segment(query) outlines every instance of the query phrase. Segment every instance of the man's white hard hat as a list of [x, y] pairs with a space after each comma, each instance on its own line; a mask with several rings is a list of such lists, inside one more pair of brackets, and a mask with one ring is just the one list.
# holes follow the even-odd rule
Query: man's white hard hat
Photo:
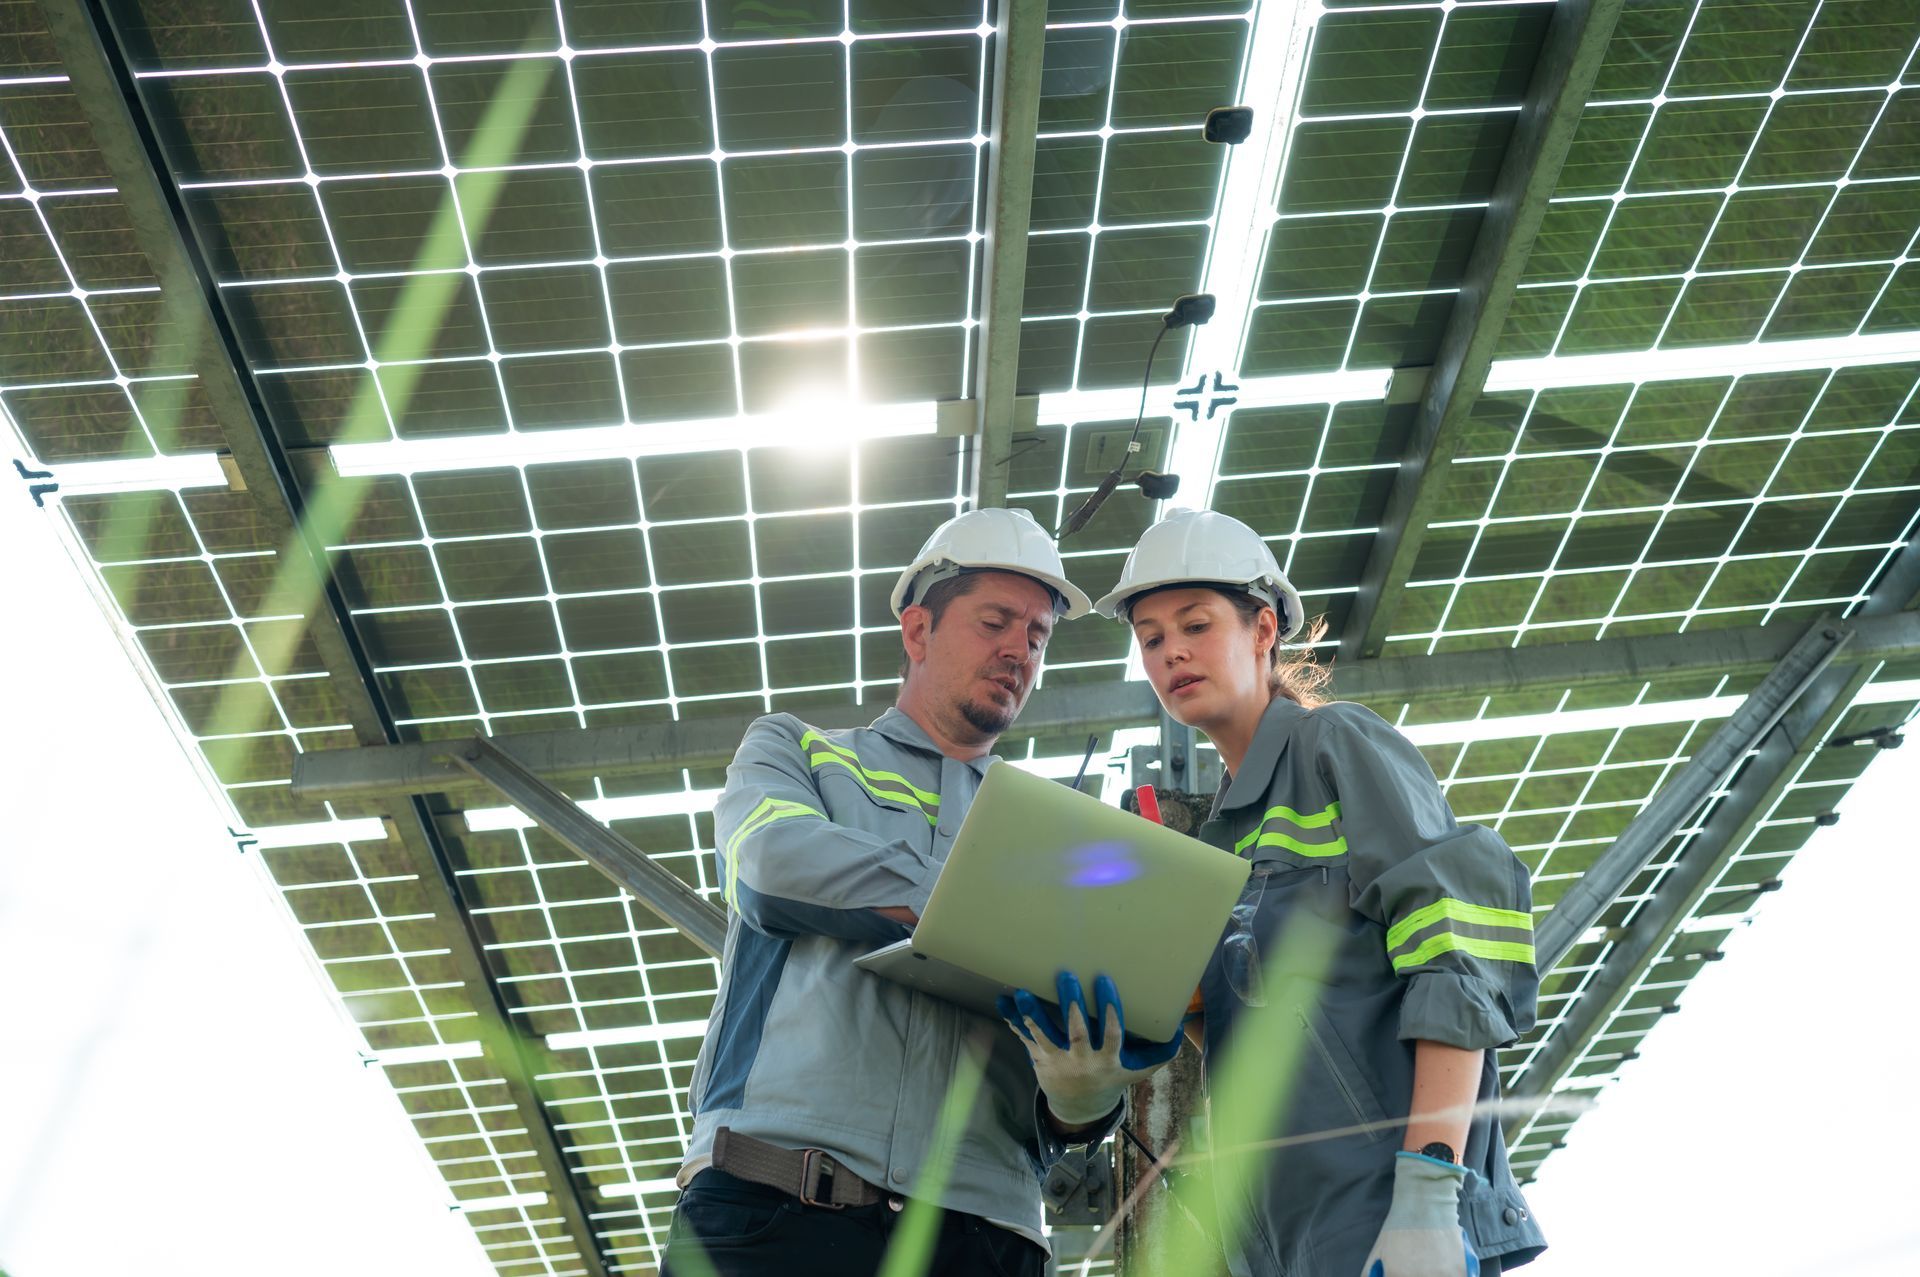
[[1069, 581], [1054, 541], [1025, 509], [990, 507], [967, 512], [945, 522], [930, 536], [913, 562], [901, 574], [890, 597], [893, 613], [899, 618], [907, 607], [924, 601], [927, 591], [935, 584], [971, 571], [992, 570], [1020, 573], [1038, 581], [1054, 593], [1056, 612], [1070, 619], [1084, 615], [1091, 607], [1088, 596]]
[[1145, 531], [1126, 561], [1119, 582], [1094, 607], [1105, 616], [1117, 619], [1135, 596], [1157, 588], [1185, 585], [1215, 585], [1248, 592], [1274, 608], [1278, 617], [1280, 642], [1292, 638], [1306, 623], [1299, 594], [1285, 576], [1270, 548], [1249, 526], [1229, 516], [1208, 510], [1176, 510]]

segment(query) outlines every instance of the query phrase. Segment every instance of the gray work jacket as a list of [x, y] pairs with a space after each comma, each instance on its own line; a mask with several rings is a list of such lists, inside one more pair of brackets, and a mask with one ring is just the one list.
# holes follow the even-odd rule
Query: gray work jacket
[[[1498, 1098], [1498, 1074], [1492, 1049], [1512, 1042], [1533, 1025], [1536, 993], [1528, 871], [1495, 832], [1456, 821], [1429, 766], [1410, 742], [1372, 711], [1338, 701], [1311, 711], [1278, 696], [1266, 712], [1238, 774], [1227, 778], [1201, 837], [1255, 862], [1242, 902], [1266, 976], [1251, 995], [1296, 1024], [1304, 1040], [1278, 1138], [1345, 1128], [1351, 1133], [1285, 1145], [1265, 1159], [1265, 1177], [1237, 1203], [1224, 1203], [1232, 1269], [1255, 1277], [1359, 1275], [1389, 1207], [1394, 1160], [1410, 1105], [1416, 1039], [1488, 1051], [1478, 1099]], [[1481, 1257], [1501, 1256], [1509, 1268], [1535, 1257], [1546, 1244], [1509, 1168], [1497, 1118], [1475, 1118], [1461, 1160], [1471, 1173], [1462, 1192], [1461, 1223]], [[1249, 984], [1231, 924], [1201, 983], [1209, 1061], [1231, 1045]], [[1215, 1130], [1215, 1147], [1235, 1141], [1236, 1132]]]
[[713, 1135], [720, 1126], [788, 1148], [823, 1148], [868, 1182], [907, 1194], [914, 1191], [934, 1140], [941, 1108], [965, 1052], [985, 1059], [984, 1077], [944, 1184], [931, 1198], [945, 1209], [981, 1216], [1044, 1245], [1039, 1177], [1065, 1149], [1046, 1124], [1029, 1058], [1002, 1021], [969, 1012], [855, 968], [852, 959], [909, 933], [872, 910], [901, 904], [921, 912], [992, 756], [966, 762], [947, 758], [909, 716], [891, 708], [868, 728], [821, 733], [788, 713], [756, 720], [735, 755], [714, 819], [717, 862], [729, 913], [719, 991], [690, 1087], [695, 1121], [681, 1184], [710, 1162]]

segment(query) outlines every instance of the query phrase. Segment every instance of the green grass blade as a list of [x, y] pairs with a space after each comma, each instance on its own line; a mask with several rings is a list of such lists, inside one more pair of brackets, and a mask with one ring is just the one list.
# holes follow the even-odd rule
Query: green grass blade
[[977, 1037], [966, 1042], [937, 1119], [932, 1143], [893, 1235], [879, 1277], [919, 1277], [928, 1270], [939, 1235], [942, 1211], [935, 1203], [944, 1192], [951, 1175], [952, 1165], [972, 1114], [985, 1073], [985, 1063], [990, 1047]]

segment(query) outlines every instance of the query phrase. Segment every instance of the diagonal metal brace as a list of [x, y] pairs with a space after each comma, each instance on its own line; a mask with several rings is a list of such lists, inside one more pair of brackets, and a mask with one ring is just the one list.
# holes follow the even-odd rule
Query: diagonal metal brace
[[516, 761], [487, 738], [476, 737], [451, 754], [452, 762], [490, 788], [709, 954], [721, 957], [727, 928], [725, 915], [674, 874], [657, 864], [642, 850], [589, 815], [577, 803]]
[[1808, 640], [1835, 641], [1829, 627], [1847, 634], [1839, 642], [1851, 647], [1832, 668], [1815, 673], [1763, 735], [1726, 794], [1646, 901], [1636, 908], [1628, 925], [1579, 993], [1575, 1004], [1507, 1091], [1521, 1099], [1548, 1094], [1578, 1067], [1583, 1056], [1631, 996], [1638, 982], [1659, 963], [1675, 933], [1715, 888], [1729, 866], [1813, 760], [1863, 688], [1879, 673], [1884, 657], [1857, 663], [1865, 646], [1858, 638], [1883, 619], [1916, 616], [1903, 610], [1920, 592], [1920, 537], [1893, 555], [1865, 600], [1844, 623], [1821, 619], [1793, 650], [1798, 653]]
[[1552, 969], [1707, 801], [1728, 782], [1743, 759], [1758, 746], [1855, 636], [1852, 625], [1824, 616], [1816, 621], [1714, 734], [1658, 793], [1568, 892], [1540, 926], [1536, 941], [1536, 965], [1543, 974]]

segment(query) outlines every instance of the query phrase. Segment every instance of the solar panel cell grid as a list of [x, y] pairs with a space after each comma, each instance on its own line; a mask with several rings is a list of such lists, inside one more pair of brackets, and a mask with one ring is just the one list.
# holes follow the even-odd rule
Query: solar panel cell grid
[[[346, 439], [554, 432], [631, 420], [677, 442], [804, 394], [909, 403], [971, 394], [982, 293], [992, 43], [981, 4], [454, 4], [354, 0], [319, 14], [233, 3], [113, 5], [191, 219], [303, 492], [348, 498], [327, 553], [400, 735], [423, 739], [887, 701], [899, 656], [887, 595], [896, 572], [966, 492], [965, 454], [948, 438], [500, 465], [339, 479], [322, 447]], [[1674, 3], [1626, 5], [1508, 318], [1501, 356], [1567, 356], [1917, 330], [1912, 17], [1899, 2]], [[1392, 617], [1389, 656], [1802, 620], [1854, 606], [1913, 529], [1920, 484], [1919, 367], [1909, 362], [1499, 390], [1481, 398]], [[1279, 181], [1234, 379], [1433, 362], [1554, 8], [1544, 3], [1373, 5], [1336, 2], [1318, 20]], [[1238, 227], [1215, 226], [1230, 168], [1197, 125], [1250, 83], [1248, 5], [1176, 1], [1049, 6], [1019, 367], [1021, 393], [1131, 392], [1169, 299], [1200, 287]], [[187, 333], [175, 329], [77, 101], [24, 5], [0, 67], [0, 402], [40, 463], [224, 449]], [[617, 1186], [670, 1176], [683, 1145], [692, 1056], [715, 989], [713, 964], [537, 830], [472, 830], [450, 809], [438, 816], [493, 979], [536, 1056], [537, 1087], [582, 1184]], [[372, 814], [380, 804], [295, 801], [287, 784], [295, 751], [353, 744], [342, 693], [278, 595], [280, 549], [239, 490], [62, 496], [59, 504], [145, 663], [243, 820], [262, 826]], [[1410, 729], [1467, 722], [1471, 741], [1423, 743], [1460, 816], [1494, 824], [1533, 870], [1544, 913], [1757, 680], [1710, 676], [1376, 706]], [[1378, 401], [1224, 405], [1212, 503], [1268, 536], [1314, 613], [1345, 621], [1418, 407]], [[261, 851], [372, 1051], [467, 1040], [477, 1015], [407, 854], [381, 840]], [[1571, 1069], [1583, 1087], [1613, 1075], [1874, 751], [1823, 751]], [[550, 1190], [486, 1060], [393, 1065], [388, 1072], [459, 1197]], [[1013, 443], [1011, 500], [1056, 527], [1112, 465], [1133, 419], [1066, 397]], [[571, 1240], [549, 1206], [473, 1213], [502, 1271], [572, 1271]], [[1098, 594], [1154, 510], [1124, 488], [1065, 548], [1074, 580]], [[617, 1267], [651, 1271], [673, 1196], [585, 1196]], [[1502, 1063], [1516, 1077], [1570, 1020], [1618, 932], [1584, 940], [1546, 985], [1541, 1026]], [[711, 895], [711, 821], [703, 812], [615, 822], [649, 853]], [[1113, 680], [1130, 659], [1124, 629], [1082, 621], [1051, 644], [1049, 685]], [[1153, 397], [1135, 466], [1165, 468], [1202, 415]], [[579, 783], [579, 797], [682, 794], [722, 783], [707, 769]], [[1627, 924], [1682, 853], [1684, 831], [1601, 922]], [[544, 1034], [667, 1027], [664, 1040], [554, 1048]], [[1522, 1130], [1515, 1163], [1530, 1173], [1569, 1124], [1549, 1115]], [[1154, 382], [1188, 385], [1186, 331], [1161, 343]], [[1068, 754], [1080, 740], [1010, 738], [1013, 755]], [[1903, 707], [1873, 704], [1847, 720], [1896, 722]]]

